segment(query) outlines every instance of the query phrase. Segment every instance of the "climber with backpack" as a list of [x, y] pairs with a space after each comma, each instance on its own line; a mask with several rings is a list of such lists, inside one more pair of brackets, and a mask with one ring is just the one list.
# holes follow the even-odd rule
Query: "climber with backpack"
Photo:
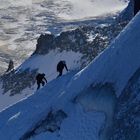
[[41, 83], [43, 87], [44, 86], [46, 81], [47, 84], [47, 79], [45, 78], [45, 74], [43, 73], [38, 73], [36, 77], [37, 85], [37, 90], [40, 89], [40, 85]]
[[58, 62], [60, 63], [57, 64], [57, 72], [59, 72], [59, 75], [56, 77], [60, 77], [62, 75], [64, 67], [68, 72], [67, 64], [66, 66], [66, 61], [62, 60]]

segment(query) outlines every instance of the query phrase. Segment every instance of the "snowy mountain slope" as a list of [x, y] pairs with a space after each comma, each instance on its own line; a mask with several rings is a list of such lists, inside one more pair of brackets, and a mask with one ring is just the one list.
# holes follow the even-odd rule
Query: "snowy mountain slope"
[[[18, 103], [4, 111], [0, 113], [0, 137], [3, 139], [7, 139], [16, 140], [21, 139], [23, 140], [31, 138], [32, 139], [45, 139], [46, 137], [49, 139], [62, 139], [66, 140], [69, 136], [69, 139], [85, 139], [89, 140], [94, 139], [96, 140], [101, 138], [104, 139], [108, 139], [107, 134], [111, 127], [112, 123], [108, 126], [107, 121], [108, 117], [113, 119], [112, 108], [106, 109], [106, 105], [110, 106], [114, 104], [115, 101], [114, 96], [118, 96], [119, 97], [123, 96], [123, 91], [129, 82], [130, 79], [134, 76], [136, 71], [139, 70], [140, 64], [138, 60], [140, 59], [139, 50], [140, 43], [139, 38], [139, 32], [140, 12], [121, 33], [117, 38], [111, 45], [112, 46], [108, 48], [89, 65], [84, 69], [75, 75], [74, 73], [70, 73], [49, 83], [49, 84], [32, 96], [23, 101]], [[53, 109], [53, 113], [54, 119], [57, 111], [62, 110], [67, 117], [63, 120], [61, 115], [58, 119], [50, 120], [51, 124], [48, 121], [51, 108]], [[89, 102], [89, 94], [88, 87], [90, 90], [90, 94], [93, 94], [93, 98], [98, 104], [97, 99], [100, 103], [100, 107], [96, 104], [96, 107], [90, 104], [92, 100]], [[75, 124], [73, 133], [70, 131], [73, 127], [71, 121]], [[94, 97], [94, 94], [99, 93], [98, 98]], [[81, 108], [80, 104], [84, 107], [84, 112]], [[87, 95], [79, 98], [82, 94]], [[45, 126], [40, 122], [45, 122]], [[102, 94], [104, 94], [104, 98], [102, 98]], [[83, 132], [87, 132], [83, 136]], [[73, 134], [77, 134], [75, 138]], [[110, 100], [110, 105], [107, 104]], [[88, 120], [91, 120], [90, 125]], [[130, 106], [130, 112], [131, 110], [131, 104]], [[111, 97], [110, 95], [115, 95]], [[87, 118], [87, 121], [84, 119]], [[61, 120], [61, 123], [58, 122]]]
[[104, 50], [113, 39], [119, 34], [122, 29], [126, 26], [127, 22], [117, 23], [116, 21], [115, 23], [109, 24], [108, 23], [104, 24], [100, 24], [98, 23], [95, 27], [93, 26], [80, 27], [74, 30], [63, 32], [58, 36], [55, 37], [54, 35], [50, 34], [42, 35], [38, 38], [37, 42], [36, 49], [32, 56], [28, 59], [15, 71], [13, 71], [9, 73], [4, 74], [1, 78], [1, 85], [2, 89], [0, 92], [2, 94], [1, 98], [2, 102], [1, 103], [0, 110], [8, 106], [29, 95], [34, 93], [36, 89], [35, 78], [35, 77], [38, 72], [45, 73], [47, 78], [48, 82], [52, 80], [57, 77], [56, 66], [59, 60], [66, 60], [69, 70], [75, 70], [80, 69], [90, 63], [100, 52]]
[[[47, 32], [48, 30], [56, 34], [68, 28], [74, 28], [87, 23], [88, 22], [84, 23], [85, 20], [89, 20], [89, 23], [93, 23], [92, 19], [97, 16], [101, 15], [105, 15], [107, 13], [113, 14], [123, 9], [127, 6], [127, 2], [116, 0], [113, 1], [109, 0], [100, 1], [98, 0], [93, 1], [87, 0], [33, 0], [35, 1], [29, 0], [19, 0], [21, 1], [13, 0], [0, 0], [1, 5], [0, 6], [0, 28], [1, 26], [0, 33], [1, 33], [0, 38], [0, 51], [7, 50], [3, 53], [6, 55], [10, 52], [11, 56], [1, 56], [8, 59], [14, 59], [16, 67], [18, 65], [31, 55], [30, 54], [34, 51], [37, 37], [41, 34]], [[7, 64], [2, 64], [5, 66], [0, 69], [0, 73], [4, 71]], [[73, 21], [76, 19], [78, 21]]]
[[[45, 56], [35, 55], [33, 56], [29, 59], [15, 71], [11, 72], [8, 74], [3, 75], [3, 77], [1, 77], [2, 82], [1, 83], [1, 92], [0, 90], [1, 96], [1, 103], [0, 110], [1, 110], [10, 105], [15, 103], [20, 100], [32, 94], [36, 91], [37, 87], [35, 78], [38, 72], [47, 74], [46, 75], [47, 81], [49, 82], [57, 77], [58, 74], [56, 68], [57, 63], [61, 60], [67, 60], [68, 69], [71, 71], [74, 70], [79, 69], [80, 65], [79, 61], [82, 55], [81, 54], [77, 52], [77, 53], [70, 51], [68, 52], [64, 51], [60, 53], [59, 54], [57, 50], [53, 50], [55, 51], [51, 51], [46, 55]], [[64, 70], [64, 74], [66, 74], [66, 70]]]
[[[46, 75], [48, 82], [51, 81], [51, 80], [56, 78], [58, 74], [56, 68], [57, 65], [60, 60], [66, 60], [67, 64], [69, 70], [74, 70], [79, 69], [80, 65], [80, 63], [79, 62], [82, 56], [82, 54], [71, 51], [65, 51], [65, 50], [60, 53], [58, 50], [53, 50], [48, 53], [49, 54], [42, 56], [44, 55], [34, 55], [19, 67], [20, 70], [20, 67], [22, 71], [26, 70], [26, 69], [30, 68], [31, 70], [38, 69], [38, 72], [42, 73], [45, 72], [46, 74]], [[65, 75], [66, 71], [64, 68], [64, 73]], [[17, 70], [18, 72], [18, 69]]]
[[[62, 131], [62, 136], [58, 137], [58, 139], [71, 139], [75, 137], [76, 140], [81, 135], [81, 131], [83, 132], [86, 130], [90, 140], [92, 138], [97, 139], [99, 136], [95, 133], [100, 131], [100, 125], [102, 125], [104, 121], [104, 114], [99, 112], [95, 113], [90, 112], [86, 114], [79, 108], [82, 108], [77, 106], [70, 101], [69, 103], [67, 99], [68, 98], [61, 98], [61, 96], [63, 97], [63, 90], [69, 82], [69, 81], [73, 75], [73, 73], [69, 73], [71, 74], [66, 75], [61, 78], [51, 82], [47, 85], [47, 92], [46, 94], [46, 89], [39, 90], [42, 92], [39, 92], [33, 96], [28, 98], [29, 99], [19, 103], [20, 104], [18, 108], [12, 107], [13, 108], [11, 111], [10, 107], [8, 110], [11, 112], [8, 116], [7, 114], [7, 110], [4, 111], [2, 116], [0, 114], [0, 119], [4, 115], [5, 116], [2, 122], [2, 124], [0, 124], [0, 134], [1, 138], [4, 139], [15, 139], [13, 140], [19, 139], [25, 139], [32, 134], [26, 134], [29, 130], [29, 132], [33, 130], [34, 128], [34, 123], [42, 121], [42, 119], [46, 118], [50, 110], [50, 108], [53, 108], [55, 112], [56, 111], [60, 109], [64, 110], [64, 111], [68, 116], [71, 111], [71, 113], [70, 118], [65, 122], [72, 123], [70, 122], [74, 119], [80, 122], [82, 126], [80, 126], [80, 129], [78, 124], [72, 128], [76, 130], [76, 132], [78, 128], [80, 132], [72, 134], [74, 131], [73, 132], [66, 130], [66, 133]], [[25, 118], [20, 125], [20, 128], [14, 129], [11, 131], [10, 125], [12, 121], [17, 122], [19, 122], [16, 120], [24, 117]], [[8, 118], [9, 122], [5, 130], [3, 129], [2, 131], [2, 125]], [[66, 110], [61, 108], [63, 106], [64, 102], [68, 102], [68, 106], [67, 105]], [[70, 128], [67, 128], [67, 125], [70, 125], [66, 123], [66, 127], [64, 124], [64, 130]], [[11, 133], [8, 134], [10, 135], [1, 135], [2, 134], [6, 133], [6, 131]], [[89, 119], [91, 120], [90, 123], [91, 124], [88, 128], [86, 124], [89, 124]], [[34, 114], [33, 112], [31, 117], [30, 115], [31, 114], [26, 112], [31, 112], [33, 111], [34, 109]], [[74, 113], [70, 108], [74, 107]], [[52, 137], [56, 138], [57, 134], [57, 133]], [[92, 134], [94, 129], [95, 135]], [[30, 106], [27, 110], [26, 106]], [[16, 134], [13, 135], [13, 130]], [[34, 117], [34, 121], [32, 124], [32, 121]], [[95, 123], [97, 128], [95, 130]], [[58, 103], [56, 108], [55, 104]], [[81, 115], [81, 120], [79, 120], [79, 119]], [[29, 124], [29, 126], [28, 126], [24, 124]], [[28, 116], [29, 117], [31, 118], [29, 120]], [[18, 124], [19, 123], [15, 124], [18, 125]], [[43, 111], [42, 109], [43, 106]], [[10, 115], [13, 114], [12, 116]], [[92, 118], [94, 117], [95, 119]], [[21, 137], [22, 134], [22, 138]]]

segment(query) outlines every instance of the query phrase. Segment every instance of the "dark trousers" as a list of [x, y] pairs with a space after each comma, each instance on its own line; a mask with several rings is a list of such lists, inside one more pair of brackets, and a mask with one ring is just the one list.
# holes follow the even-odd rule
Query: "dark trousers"
[[58, 77], [62, 76], [63, 70], [60, 70], [58, 71], [59, 73]]
[[37, 90], [40, 89], [40, 85], [41, 83], [43, 87], [45, 84], [45, 82], [43, 81], [37, 81]]

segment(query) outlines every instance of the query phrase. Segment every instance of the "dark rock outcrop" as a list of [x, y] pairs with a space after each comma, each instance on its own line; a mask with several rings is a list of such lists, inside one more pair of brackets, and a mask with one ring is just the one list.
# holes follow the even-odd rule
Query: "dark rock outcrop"
[[57, 49], [58, 50], [61, 52], [65, 50], [65, 51], [69, 51], [78, 52], [82, 54], [83, 54], [83, 56], [81, 60], [81, 66], [83, 67], [87, 65], [90, 62], [102, 51], [107, 47], [112, 40], [113, 39], [115, 38], [126, 25], [128, 22], [129, 21], [124, 21], [122, 22], [117, 22], [110, 24], [94, 26], [83, 26], [78, 28], [74, 30], [63, 32], [58, 36], [54, 37], [54, 35], [50, 34], [42, 35], [39, 37], [35, 52], [32, 54], [39, 54], [44, 55], [48, 53], [51, 50]]
[[26, 88], [31, 88], [35, 83], [35, 77], [37, 73], [37, 69], [31, 71], [30, 69], [25, 69], [27, 70], [17, 72], [15, 71], [14, 70], [9, 73], [3, 75], [0, 79], [2, 82], [2, 84], [3, 94], [9, 91], [10, 91], [10, 95], [12, 96], [16, 94], [20, 94], [22, 90], [24, 90]]
[[54, 35], [50, 34], [45, 34], [44, 36], [42, 33], [37, 41], [36, 49], [34, 53], [35, 54], [44, 54], [48, 53], [48, 49], [52, 49], [53, 45]]

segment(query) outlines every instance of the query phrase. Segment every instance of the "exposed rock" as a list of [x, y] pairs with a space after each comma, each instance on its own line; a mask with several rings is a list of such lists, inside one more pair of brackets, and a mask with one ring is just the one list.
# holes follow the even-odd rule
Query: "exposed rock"
[[16, 94], [20, 94], [22, 90], [24, 90], [26, 88], [31, 88], [32, 86], [33, 84], [34, 86], [35, 80], [35, 75], [37, 74], [37, 70], [36, 69], [31, 71], [28, 69], [25, 70], [20, 72], [19, 70], [19, 72], [15, 72], [14, 70], [9, 73], [3, 75], [0, 79], [2, 82], [2, 84], [3, 94], [9, 91], [10, 89], [10, 95], [12, 96]]
[[61, 124], [66, 117], [67, 119], [67, 114], [62, 110], [53, 111], [51, 110], [47, 115], [45, 119], [43, 120], [42, 120], [35, 125], [33, 129], [28, 132], [23, 136], [22, 137], [20, 140], [28, 140], [30, 138], [40, 134], [40, 133], [50, 131], [48, 132], [52, 132], [52, 133], [58, 130], [59, 132], [61, 125]]
[[70, 51], [78, 52], [82, 54], [83, 54], [83, 56], [81, 60], [82, 66], [83, 67], [87, 65], [90, 62], [102, 51], [107, 47], [112, 40], [113, 39], [115, 38], [126, 25], [128, 22], [129, 21], [124, 21], [118, 23], [118, 22], [110, 24], [105, 25], [91, 26], [83, 26], [78, 28], [74, 30], [63, 32], [58, 36], [54, 37], [54, 35], [50, 34], [42, 35], [39, 37], [35, 52], [32, 54], [40, 54], [44, 55], [48, 53], [49, 51], [57, 48], [60, 52], [65, 51], [63, 50]]
[[45, 34], [44, 36], [42, 33], [37, 41], [36, 49], [34, 53], [37, 54], [44, 54], [48, 53], [48, 49], [54, 49], [52, 48], [53, 46], [54, 35], [50, 34]]

